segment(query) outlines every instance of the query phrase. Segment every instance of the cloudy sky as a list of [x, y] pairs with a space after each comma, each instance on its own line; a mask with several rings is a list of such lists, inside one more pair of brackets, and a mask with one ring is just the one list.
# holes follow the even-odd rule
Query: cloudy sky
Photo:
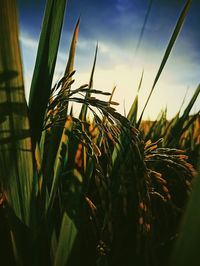
[[[142, 71], [144, 68], [144, 81], [139, 95], [140, 111], [143, 107], [154, 80], [170, 37], [174, 28], [176, 21], [185, 2], [184, 0], [153, 0], [151, 9], [140, 46], [136, 53], [138, 41], [150, 0], [68, 0], [59, 52], [54, 81], [63, 75], [66, 63], [72, 34], [76, 22], [79, 16], [81, 16], [81, 20], [75, 67], [77, 71], [75, 77], [77, 86], [88, 82], [92, 65], [96, 43], [98, 42], [99, 46], [99, 50], [94, 82], [94, 87], [106, 91], [111, 91], [114, 85], [118, 86], [113, 100], [120, 102], [119, 112], [128, 111], [135, 96]], [[186, 105], [200, 81], [200, 32], [198, 27], [199, 23], [200, 0], [194, 0], [185, 22], [184, 26], [172, 52], [143, 117], [152, 119], [156, 118], [161, 109], [168, 108], [168, 117], [171, 118], [179, 109], [187, 89], [188, 89], [185, 105]], [[21, 43], [23, 58], [25, 77], [26, 95], [28, 96], [36, 55], [38, 40], [41, 28], [43, 14], [45, 7], [45, 1], [39, 0], [31, 0], [27, 1], [19, 0], [20, 39]], [[192, 111], [198, 111], [200, 108], [200, 100], [199, 98]]]

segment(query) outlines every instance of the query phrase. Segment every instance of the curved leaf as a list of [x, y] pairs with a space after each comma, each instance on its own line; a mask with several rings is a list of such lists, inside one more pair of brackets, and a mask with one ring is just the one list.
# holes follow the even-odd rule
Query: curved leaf
[[49, 100], [52, 82], [54, 72], [58, 49], [62, 26], [63, 23], [66, 0], [48, 0], [47, 3], [43, 23], [42, 30], [39, 43], [38, 50], [34, 72], [32, 81], [30, 94], [29, 101], [30, 115], [30, 119], [32, 131], [32, 136], [35, 143], [40, 140], [42, 130], [43, 126], [43, 121], [48, 101]]

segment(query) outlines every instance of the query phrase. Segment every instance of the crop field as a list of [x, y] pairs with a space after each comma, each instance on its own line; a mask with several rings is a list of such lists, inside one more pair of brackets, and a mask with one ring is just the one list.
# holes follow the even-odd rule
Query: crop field
[[[66, 4], [66, 0], [47, 0], [46, 5], [28, 103], [25, 98], [24, 79], [19, 39], [19, 26], [17, 14], [18, 4], [16, 0], [0, 0], [0, 7], [0, 265], [17, 266], [83, 266], [190, 266], [199, 265], [200, 257], [198, 249], [200, 238], [200, 177], [198, 173], [200, 165], [200, 110], [190, 113], [200, 93], [200, 84], [195, 90], [193, 95], [183, 110], [182, 106], [172, 119], [167, 118], [167, 109], [161, 111], [157, 119], [152, 121], [143, 118], [144, 113], [170, 55], [175, 42], [178, 37], [186, 17], [190, 11], [191, 0], [186, 1], [180, 13], [160, 65], [142, 112], [139, 112], [139, 92], [143, 82], [143, 72], [138, 87], [138, 92], [126, 116], [115, 110], [118, 104], [114, 101], [115, 87], [111, 93], [94, 87], [95, 74], [99, 48], [97, 44], [91, 71], [88, 76], [88, 84], [84, 84], [79, 87], [75, 87], [76, 73], [74, 65], [81, 21], [77, 20], [71, 41], [68, 60], [61, 79], [53, 83], [54, 73]], [[77, 116], [74, 110], [76, 103], [81, 109]]]

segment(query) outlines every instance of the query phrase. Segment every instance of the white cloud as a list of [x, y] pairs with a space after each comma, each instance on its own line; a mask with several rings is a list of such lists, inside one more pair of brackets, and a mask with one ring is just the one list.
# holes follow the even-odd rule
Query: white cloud
[[103, 42], [99, 42], [99, 49], [101, 53], [109, 53], [110, 51], [110, 47], [104, 43]]
[[117, 10], [121, 12], [125, 12], [126, 10], [130, 8], [131, 4], [129, 0], [117, 0], [116, 5]]
[[[102, 43], [112, 51], [111, 56], [113, 64], [109, 68], [104, 68], [102, 64], [98, 65], [98, 61], [101, 60], [101, 53], [99, 54], [99, 58], [97, 62], [97, 67], [95, 72], [94, 83], [95, 87], [102, 90], [111, 91], [114, 85], [117, 85], [117, 89], [115, 93], [114, 99], [121, 104], [118, 109], [122, 114], [124, 111], [123, 103], [125, 100], [126, 108], [127, 113], [136, 95], [137, 90], [143, 67], [144, 69], [144, 78], [141, 91], [139, 95], [139, 113], [142, 110], [150, 91], [162, 59], [163, 55], [161, 51], [156, 51], [156, 49], [143, 50], [138, 56], [133, 64], [133, 58], [131, 55], [131, 51], [126, 51], [126, 55], [124, 57], [124, 50], [121, 50], [117, 47], [110, 48], [108, 44]], [[190, 85], [190, 89], [184, 107], [188, 103], [198, 83], [197, 75], [199, 66], [194, 62], [192, 60], [188, 54], [176, 54], [176, 57], [170, 57], [156, 86], [145, 112], [144, 117], [147, 118], [155, 119], [161, 110], [168, 106], [168, 117], [170, 118], [174, 116], [180, 108], [187, 86]], [[79, 85], [87, 83], [89, 76], [88, 71], [83, 71], [77, 74], [76, 78]], [[199, 98], [195, 106], [199, 106], [200, 100]], [[129, 60], [127, 60], [127, 55], [129, 55]]]
[[[151, 47], [145, 50], [141, 48], [140, 52], [134, 62], [134, 50], [131, 46], [126, 49], [105, 41], [99, 41], [99, 51], [94, 79], [94, 84], [95, 88], [110, 92], [115, 84], [117, 88], [114, 96], [114, 100], [120, 103], [118, 110], [124, 114], [124, 100], [127, 114], [135, 96], [137, 90], [143, 67], [144, 69], [144, 79], [139, 96], [139, 113], [141, 112], [149, 93], [155, 77], [163, 55], [161, 51]], [[191, 89], [189, 91], [186, 103], [191, 98], [195, 88], [198, 84], [197, 73], [200, 67], [190, 58], [190, 54], [180, 53], [172, 54], [163, 72], [145, 112], [144, 118], [148, 118], [155, 119], [160, 111], [167, 106], [168, 110], [168, 118], [174, 116], [179, 109], [185, 94], [186, 87], [189, 85]], [[76, 59], [76, 66], [77, 72], [75, 76], [76, 81], [75, 85], [78, 86], [87, 83], [89, 79], [94, 53], [95, 41], [80, 38], [78, 44], [77, 50], [82, 49], [82, 58], [77, 52]], [[37, 41], [22, 33], [20, 39], [22, 44], [22, 48], [24, 56], [25, 75], [26, 95], [28, 97], [34, 62], [34, 56], [36, 55]], [[66, 66], [68, 50], [67, 53], [59, 52], [54, 82], [61, 78]], [[200, 105], [200, 98], [193, 109]], [[109, 67], [105, 67], [108, 62], [109, 60]]]
[[38, 45], [38, 41], [37, 41], [29, 36], [25, 34], [24, 36], [23, 32], [20, 36], [20, 38], [19, 38], [23, 46], [28, 47], [26, 48], [30, 48], [37, 49]]
[[88, 48], [88, 46], [90, 46], [94, 44], [94, 41], [88, 40], [89, 39], [79, 38], [78, 42], [77, 43], [77, 47], [78, 49], [87, 50]]

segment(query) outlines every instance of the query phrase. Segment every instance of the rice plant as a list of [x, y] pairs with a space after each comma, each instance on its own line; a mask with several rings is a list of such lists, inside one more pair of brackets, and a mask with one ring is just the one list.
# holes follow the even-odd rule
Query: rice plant
[[[112, 100], [112, 94], [93, 88], [93, 82], [98, 50], [97, 45], [89, 83], [78, 88], [74, 86], [75, 72], [74, 67], [80, 20], [78, 19], [74, 32], [63, 78], [53, 85], [52, 82], [65, 9], [66, 1], [48, 0], [46, 6], [28, 106], [25, 99], [21, 58], [18, 37], [17, 6], [14, 0], [2, 0], [0, 4], [0, 36], [2, 36], [0, 46], [0, 142], [0, 223], [1, 243], [0, 252], [2, 265], [96, 265], [100, 266], [113, 265], [160, 265], [163, 259], [167, 264], [171, 253], [172, 243], [177, 238], [178, 228], [191, 187], [195, 171], [184, 152], [176, 147], [177, 142], [172, 143], [169, 137], [162, 141], [160, 131], [153, 137], [153, 129], [147, 140], [141, 130], [142, 116], [137, 120], [137, 97], [127, 118], [117, 112], [114, 107], [118, 104]], [[197, 116], [186, 123], [186, 118], [199, 92], [199, 88], [183, 116], [173, 123], [173, 131], [184, 125], [187, 129], [179, 133], [181, 143], [191, 142], [191, 133], [186, 133], [190, 126], [198, 135], [199, 120]], [[187, 1], [179, 19], [150, 94], [153, 90], [180, 30], [191, 1]], [[78, 117], [74, 116], [73, 109], [69, 107], [72, 102], [82, 106]], [[104, 95], [107, 99], [99, 100], [98, 95]]]

